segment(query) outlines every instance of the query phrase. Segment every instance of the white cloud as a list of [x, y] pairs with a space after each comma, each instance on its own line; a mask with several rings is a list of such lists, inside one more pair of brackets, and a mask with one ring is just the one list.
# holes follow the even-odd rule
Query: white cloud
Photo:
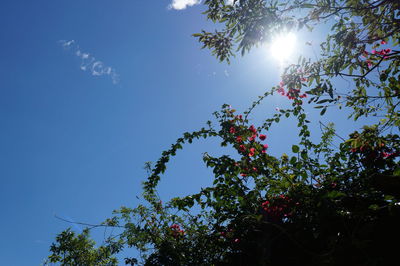
[[114, 68], [107, 66], [102, 62], [98, 60], [94, 57], [88, 53], [83, 52], [74, 40], [67, 41], [65, 40], [58, 41], [60, 42], [64, 49], [71, 50], [81, 61], [80, 68], [83, 72], [89, 70], [92, 76], [101, 76], [105, 75], [111, 77], [113, 83], [116, 84], [119, 82], [119, 76], [116, 72]]
[[201, 0], [172, 0], [172, 3], [168, 7], [177, 10], [181, 10], [185, 9], [189, 6], [193, 6], [201, 3]]
[[225, 69], [224, 72], [225, 76], [228, 77], [231, 75], [229, 73], [228, 70]]
[[227, 0], [225, 1], [226, 5], [233, 5], [234, 4], [234, 0]]

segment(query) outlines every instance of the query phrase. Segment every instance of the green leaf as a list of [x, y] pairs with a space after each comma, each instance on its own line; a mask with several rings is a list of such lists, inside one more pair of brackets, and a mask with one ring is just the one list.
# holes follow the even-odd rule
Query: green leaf
[[297, 145], [292, 145], [292, 150], [294, 153], [298, 153], [300, 149], [299, 148]]
[[398, 167], [398, 168], [394, 170], [393, 175], [398, 176], [400, 176], [400, 167]]

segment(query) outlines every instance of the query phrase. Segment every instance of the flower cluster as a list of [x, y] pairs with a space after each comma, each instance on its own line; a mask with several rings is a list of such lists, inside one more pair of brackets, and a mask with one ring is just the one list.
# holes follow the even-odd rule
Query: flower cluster
[[362, 145], [359, 147], [354, 147], [349, 150], [354, 154], [358, 154], [363, 157], [362, 158], [362, 162], [370, 165], [371, 163], [375, 165], [379, 165], [379, 162], [383, 163], [385, 160], [389, 159], [393, 159], [400, 156], [400, 151], [389, 147], [386, 147], [382, 142], [380, 146], [370, 146], [366, 144]]
[[[283, 81], [281, 81], [277, 90], [277, 92], [283, 96], [287, 97], [289, 100], [293, 100], [297, 98], [306, 98], [308, 94], [304, 93], [300, 94], [300, 89], [289, 88], [287, 92], [285, 91], [284, 86], [285, 85]], [[299, 79], [302, 81], [307, 81], [307, 79], [303, 77]]]
[[[371, 68], [373, 65], [373, 56], [379, 56], [384, 58], [382, 59], [388, 59], [389, 57], [388, 55], [393, 51], [389, 48], [385, 48], [387, 49], [380, 49], [382, 50], [373, 49], [371, 52], [365, 51], [364, 50], [361, 57], [366, 59], [365, 63], [366, 62], [369, 68]], [[388, 44], [386, 42], [382, 40], [380, 43], [382, 45]], [[378, 45], [379, 47], [379, 44]]]
[[[244, 162], [236, 162], [235, 165], [236, 167], [240, 167], [242, 170], [241, 176], [244, 177], [250, 174], [259, 172], [257, 168], [251, 165], [251, 159], [255, 157], [260, 154], [265, 154], [268, 148], [268, 144], [262, 144], [261, 141], [265, 141], [267, 138], [267, 134], [261, 134], [253, 124], [248, 127], [244, 127], [242, 123], [243, 119], [242, 115], [238, 115], [233, 118], [230, 122], [230, 126], [226, 129], [232, 137], [233, 142], [234, 146], [240, 154], [244, 156]], [[238, 124], [235, 122], [239, 122]]]
[[264, 201], [261, 205], [262, 209], [265, 211], [267, 218], [269, 218], [276, 221], [280, 220], [283, 218], [291, 217], [292, 213], [290, 206], [292, 202], [292, 200], [286, 196], [284, 195], [280, 195], [276, 197], [275, 197], [270, 200], [268, 200]]
[[[238, 149], [240, 153], [249, 157], [254, 157], [258, 151], [262, 153], [266, 153], [268, 146], [267, 144], [261, 144], [257, 139], [261, 141], [266, 140], [267, 136], [264, 134], [259, 134], [256, 128], [252, 125], [247, 129], [243, 129], [233, 124], [229, 129], [230, 134], [234, 135], [236, 144]], [[236, 117], [241, 119], [241, 115]], [[245, 138], [246, 135], [250, 137]]]
[[185, 233], [185, 231], [181, 229], [179, 225], [177, 224], [172, 224], [170, 227], [172, 235], [174, 238], [178, 238], [179, 236], [183, 236]]

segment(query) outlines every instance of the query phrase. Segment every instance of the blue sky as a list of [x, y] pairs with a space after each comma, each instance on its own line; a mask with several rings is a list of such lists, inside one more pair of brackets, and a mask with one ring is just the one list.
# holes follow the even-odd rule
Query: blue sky
[[[201, 13], [205, 8], [198, 4], [184, 9], [182, 3], [163, 0], [120, 0], [116, 1], [96, 0], [67, 1], [63, 0], [6, 0], [0, 2], [0, 93], [0, 175], [1, 179], [0, 198], [2, 213], [0, 223], [2, 265], [39, 265], [48, 255], [48, 249], [56, 234], [70, 225], [54, 218], [55, 214], [75, 221], [99, 223], [109, 216], [113, 210], [122, 205], [135, 206], [138, 202], [135, 196], [141, 194], [141, 183], [146, 176], [143, 166], [146, 161], [155, 161], [183, 132], [199, 129], [223, 103], [228, 103], [243, 112], [266, 89], [279, 83], [279, 68], [266, 49], [257, 49], [244, 58], [238, 56], [230, 65], [220, 63], [190, 35], [203, 29], [214, 29]], [[195, 191], [211, 182], [211, 172], [202, 166], [201, 153], [207, 151], [215, 155], [223, 152], [215, 139], [193, 145], [178, 154], [161, 183], [160, 192], [163, 197]], [[269, 135], [270, 152], [276, 154], [284, 152], [295, 139], [294, 125], [285, 121]], [[287, 98], [273, 97], [255, 111], [253, 118], [255, 122], [275, 111], [275, 107], [284, 106]], [[345, 133], [351, 123], [329, 113], [323, 119], [310, 109], [310, 114], [314, 121], [337, 121], [339, 132]], [[305, 34], [300, 40], [305, 42], [309, 36]], [[316, 34], [312, 39], [318, 41]]]

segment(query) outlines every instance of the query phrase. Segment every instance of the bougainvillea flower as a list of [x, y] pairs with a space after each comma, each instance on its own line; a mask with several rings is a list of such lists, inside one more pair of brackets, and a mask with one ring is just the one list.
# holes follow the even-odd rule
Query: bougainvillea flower
[[383, 45], [387, 44], [387, 42], [383, 40], [379, 43], [381, 43]]
[[264, 134], [260, 134], [259, 138], [261, 139], [259, 140], [263, 140], [262, 141], [266, 139], [266, 135]]
[[240, 145], [239, 148], [240, 151], [245, 152], [246, 151], [246, 147], [244, 145]]
[[266, 151], [268, 148], [268, 144], [264, 144], [262, 149], [262, 153], [266, 153]]
[[243, 141], [242, 136], [237, 136], [236, 139], [237, 142], [239, 143]]
[[250, 141], [254, 141], [256, 139], [257, 135], [255, 134], [252, 135], [252, 136], [247, 139]]
[[253, 132], [254, 133], [258, 132], [257, 131], [256, 129], [252, 124], [249, 128], [249, 130]]
[[230, 127], [230, 130], [229, 130], [231, 134], [235, 134], [236, 133], [236, 129], [234, 127]]
[[250, 148], [250, 151], [248, 155], [250, 157], [254, 156], [255, 152], [255, 148]]

